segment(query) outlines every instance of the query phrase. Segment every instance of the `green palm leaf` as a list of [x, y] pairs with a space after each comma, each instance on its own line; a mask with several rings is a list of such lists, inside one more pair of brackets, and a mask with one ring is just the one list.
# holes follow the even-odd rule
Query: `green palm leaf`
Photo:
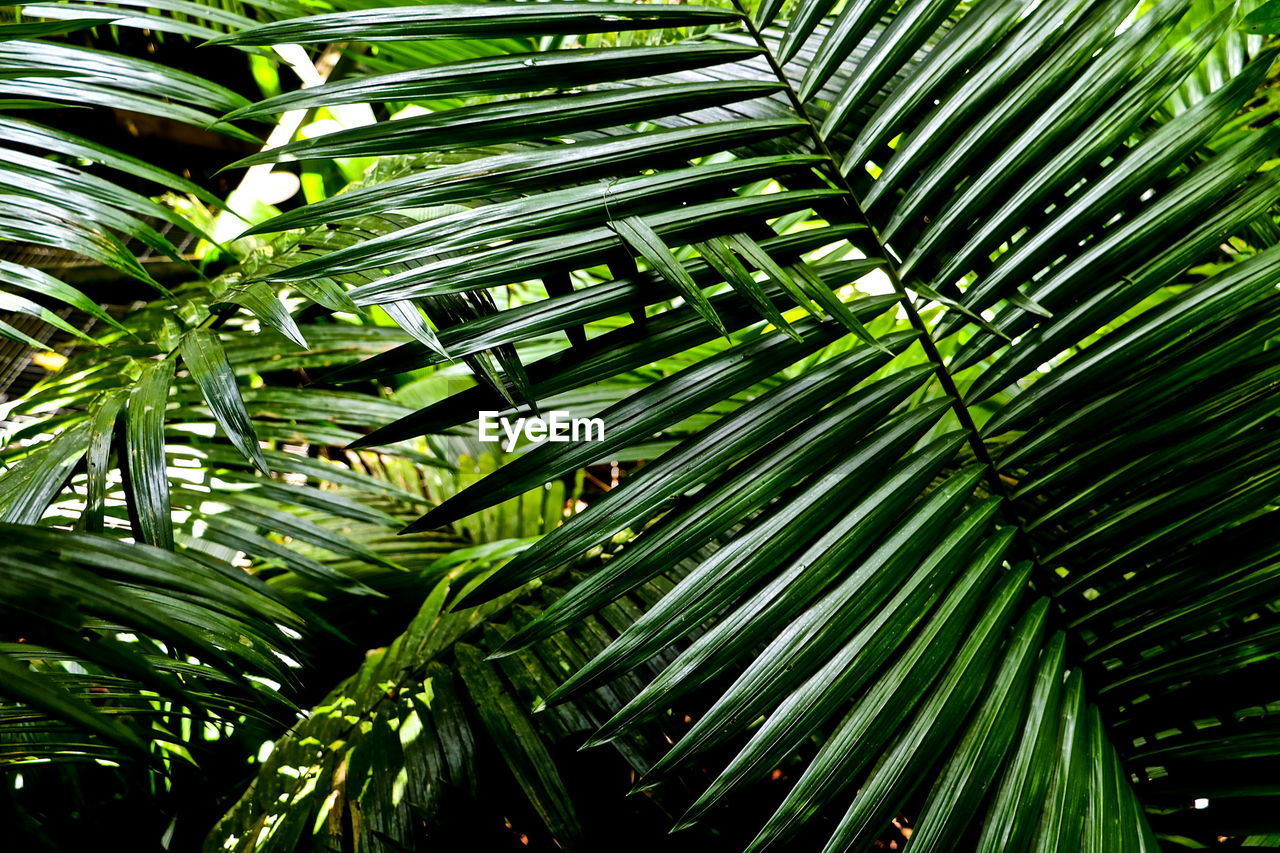
[[[756, 843], [777, 843], [832, 806], [840, 809], [827, 849], [867, 848], [937, 769], [910, 846], [945, 850], [985, 810], [984, 849], [1145, 849], [1152, 835], [1133, 795], [1145, 789], [1118, 734], [1131, 698], [1201, 672], [1173, 646], [1155, 646], [1168, 663], [1080, 673], [1077, 647], [1116, 655], [1101, 626], [1137, 618], [1138, 591], [1161, 576], [1161, 561], [1267, 510], [1274, 467], [1269, 446], [1213, 445], [1263, 422], [1270, 407], [1232, 409], [1191, 436], [1189, 413], [1240, 399], [1270, 360], [1257, 348], [1271, 330], [1274, 279], [1265, 250], [1202, 282], [1185, 271], [1214, 251], [1205, 216], [1218, 235], [1239, 234], [1276, 198], [1260, 168], [1274, 147], [1266, 129], [1205, 150], [1267, 74], [1271, 53], [1236, 71], [1210, 95], [1162, 114], [1162, 106], [1228, 37], [1232, 10], [1194, 19], [1183, 2], [1162, 2], [1117, 31], [1128, 4], [955, 4], [907, 2], [882, 26], [883, 5], [849, 3], [831, 27], [818, 27], [832, 4], [801, 2], [777, 35], [726, 12], [716, 22], [727, 32], [745, 32], [768, 60], [704, 64], [706, 39], [671, 40], [664, 57], [687, 45], [689, 70], [673, 68], [663, 80], [743, 80], [785, 87], [786, 102], [671, 103], [639, 81], [577, 97], [646, 105], [644, 116], [699, 158], [693, 129], [788, 117], [819, 124], [780, 143], [813, 154], [820, 180], [775, 169], [767, 207], [744, 181], [733, 198], [689, 207], [651, 195], [642, 216], [581, 206], [577, 215], [552, 218], [578, 182], [606, 176], [623, 187], [640, 161], [614, 158], [597, 138], [641, 114], [580, 112], [572, 98], [509, 99], [501, 110], [545, 109], [560, 138], [532, 154], [500, 155], [474, 184], [477, 195], [554, 190], [456, 215], [456, 252], [354, 290], [356, 302], [411, 300], [555, 276], [603, 262], [625, 283], [627, 266], [611, 257], [610, 228], [685, 305], [644, 320], [647, 350], [635, 360], [587, 340], [527, 370], [535, 401], [658, 358], [667, 313], [730, 332], [733, 343], [603, 411], [605, 445], [537, 447], [425, 516], [413, 529], [456, 520], [624, 448], [766, 380], [775, 390], [712, 420], [619, 490], [551, 534], [469, 594], [468, 604], [518, 587], [628, 529], [644, 533], [501, 648], [505, 655], [542, 641], [711, 542], [717, 550], [549, 698], [553, 702], [617, 678], [709, 620], [715, 623], [593, 739], [609, 740], [693, 690], [714, 685], [721, 696], [657, 767], [671, 774], [708, 746], [738, 740], [757, 716], [766, 721], [692, 809], [693, 820], [820, 734], [827, 739]], [[797, 364], [784, 341], [818, 332], [769, 295], [725, 247], [732, 245], [789, 297], [800, 292], [774, 250], [776, 230], [809, 217], [835, 229], [888, 274], [901, 308], [921, 336], [918, 355], [938, 379], [898, 414], [872, 408], [882, 427], [861, 442], [818, 446], [782, 401], [830, 411], [826, 432], [858, 409], [821, 396], [838, 376], [852, 389], [869, 378], [850, 367], [884, 363], [847, 344]], [[566, 291], [441, 335], [446, 352], [467, 352], [591, 320], [575, 306], [600, 297], [600, 318], [635, 305], [604, 284]], [[448, 166], [284, 216], [270, 227], [338, 220], [364, 205], [447, 198]], [[490, 403], [476, 390], [434, 405], [360, 444], [453, 428]], [[298, 277], [409, 260], [408, 243], [391, 238], [309, 261]], [[1142, 386], [1157, 387], [1153, 427], [1170, 449], [1123, 439]], [[566, 5], [538, 20], [569, 38], [599, 25], [591, 10]], [[384, 37], [437, 35], [434, 12], [386, 15]], [[349, 375], [385, 375], [429, 362], [425, 349], [408, 348]], [[362, 127], [355, 152], [391, 151], [401, 127]], [[1071, 643], [1047, 630], [1126, 600]], [[476, 232], [506, 207], [529, 218], [530, 231]], [[730, 305], [752, 305], [772, 326], [741, 337]], [[379, 14], [333, 20], [344, 37], [368, 36]], [[735, 456], [788, 429], [808, 445], [775, 440], [779, 455]], [[485, 7], [499, 35], [525, 9], [495, 3]], [[461, 132], [471, 108], [428, 117], [443, 133]], [[686, 166], [691, 182], [737, 160], [725, 154]], [[1178, 281], [1193, 285], [1158, 305], [1142, 301]], [[972, 379], [962, 370], [996, 354], [992, 374]], [[760, 477], [777, 478], [754, 499], [740, 489]], [[344, 89], [320, 89], [308, 101], [334, 104]], [[472, 7], [461, 7], [455, 31], [470, 34]], [[451, 77], [453, 95], [488, 95]], [[951, 310], [926, 321], [930, 299]], [[847, 400], [874, 399], [873, 383]], [[271, 40], [270, 27], [240, 40]], [[516, 239], [494, 250], [481, 239]]]
[[[181, 707], [237, 708], [247, 688], [226, 669], [284, 672], [264, 651], [274, 624], [296, 623], [280, 596], [381, 609], [406, 593], [417, 616], [286, 733], [212, 837], [210, 849], [417, 849], [431, 844], [447, 790], [475, 799], [463, 772], [489, 750], [553, 844], [598, 847], [561, 749], [611, 743], [648, 795], [679, 804], [670, 824], [686, 830], [718, 820], [713, 808], [748, 803], [744, 848], [1141, 851], [1273, 834], [1274, 703], [1277, 449], [1272, 398], [1279, 324], [1272, 49], [1239, 28], [1268, 30], [1273, 13], [1198, 3], [810, 0], [729, 8], [627, 3], [344, 4], [257, 27], [166, 0], [134, 22], [193, 12], [168, 29], [236, 46], [349, 44], [349, 63], [371, 72], [251, 103], [221, 87], [138, 60], [36, 40], [0, 40], [0, 61], [32, 75], [0, 78], [0, 93], [141, 110], [247, 137], [227, 121], [379, 103], [361, 124], [268, 147], [235, 166], [385, 158], [347, 191], [271, 217], [250, 229], [266, 249], [194, 291], [179, 288], [135, 350], [78, 355], [71, 373], [23, 402], [49, 420], [6, 450], [0, 512], [23, 530], [84, 524], [57, 578], [89, 603], [62, 621], [112, 637], [112, 618], [193, 653], [192, 690], [174, 690], [175, 668], [48, 624], [46, 645], [134, 685], [167, 689]], [[135, 215], [150, 205], [106, 180], [27, 155], [0, 170], [0, 236], [64, 247], [150, 282], [120, 238], [170, 248]], [[443, 488], [481, 410], [521, 418], [560, 408], [602, 419], [602, 441], [528, 446], [503, 463], [471, 461]], [[9, 649], [15, 728], [45, 716], [121, 745], [133, 731], [92, 715], [82, 683]], [[0, 136], [150, 180], [165, 177], [145, 164], [17, 119], [0, 122]], [[566, 482], [600, 462], [613, 469], [581, 511], [565, 514]], [[177, 592], [111, 600], [121, 565]], [[317, 389], [244, 380], [275, 370], [324, 370]], [[16, 270], [16, 286], [76, 305], [75, 289]], [[412, 376], [431, 390], [392, 399], [353, 390]], [[228, 554], [255, 562], [253, 593], [230, 584]], [[207, 575], [224, 585], [209, 608], [190, 600], [188, 583]], [[123, 483], [108, 475], [116, 430], [124, 437]], [[14, 563], [29, 591], [42, 542]], [[654, 725], [672, 733], [662, 756], [647, 755]], [[100, 4], [65, 4], [49, 17], [95, 14]], [[43, 200], [58, 191], [76, 203], [74, 217]], [[468, 536], [479, 550], [440, 557]], [[154, 561], [173, 555], [177, 581]]]

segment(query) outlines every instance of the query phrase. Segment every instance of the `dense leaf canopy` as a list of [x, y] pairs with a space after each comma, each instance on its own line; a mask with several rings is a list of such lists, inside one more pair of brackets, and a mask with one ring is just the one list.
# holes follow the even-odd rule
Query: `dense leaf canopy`
[[[212, 850], [411, 850], [462, 844], [598, 849], [679, 829], [693, 850], [1121, 851], [1280, 844], [1276, 796], [1280, 445], [1274, 446], [1280, 324], [1279, 138], [1274, 83], [1276, 4], [1175, 0], [766, 0], [751, 6], [615, 2], [337, 3], [122, 1], [26, 4], [0, 34], [0, 239], [72, 254], [150, 292], [125, 314], [50, 266], [0, 258], [0, 308], [67, 334], [69, 361], [9, 406], [0, 495], [0, 756], [20, 837], [58, 850], [51, 791], [69, 790], [87, 828], [114, 779], [149, 790], [127, 801], [169, 821], [141, 844]], [[232, 193], [59, 127], [60, 103], [127, 111], [224, 140]], [[110, 26], [220, 53], [257, 70], [264, 98], [81, 37]], [[603, 420], [600, 441], [525, 443], [509, 454], [475, 440], [480, 411], [527, 418], [553, 409]], [[306, 202], [282, 204], [262, 188], [291, 178]], [[37, 347], [29, 327], [0, 322], [0, 336]], [[201, 768], [222, 765], [220, 791], [201, 790]], [[274, 68], [291, 67], [302, 85], [283, 92]]]

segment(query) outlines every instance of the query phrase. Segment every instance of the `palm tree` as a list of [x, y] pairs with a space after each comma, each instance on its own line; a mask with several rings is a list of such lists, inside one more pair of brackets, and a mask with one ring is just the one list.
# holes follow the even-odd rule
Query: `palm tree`
[[[147, 201], [81, 171], [29, 157], [3, 165], [11, 240], [44, 236], [157, 287], [162, 296], [20, 405], [32, 418], [0, 492], [11, 549], [3, 556], [6, 602], [25, 637], [5, 648], [6, 748], [15, 760], [134, 760], [164, 780], [197, 720], [235, 750], [274, 736], [250, 786], [214, 827], [208, 850], [419, 849], [440, 838], [485, 738], [554, 844], [598, 848], [559, 745], [613, 746], [636, 775], [636, 790], [679, 809], [670, 823], [731, 849], [1112, 850], [1278, 843], [1272, 816], [1278, 539], [1273, 532], [1280, 453], [1271, 447], [1278, 275], [1272, 48], [1249, 30], [1275, 30], [1276, 12], [1180, 1], [764, 2], [757, 7], [565, 2], [389, 6], [351, 1], [326, 14], [255, 3], [260, 26], [171, 0], [182, 26], [217, 25], [213, 44], [307, 58], [298, 45], [343, 45], [344, 77], [325, 50], [305, 87], [254, 102], [116, 56], [84, 79], [46, 42], [1, 54], [54, 79], [0, 78], [24, 98], [68, 86], [244, 136], [247, 123], [281, 116], [265, 148], [233, 165], [259, 170], [296, 161], [304, 176], [384, 158], [346, 190], [255, 222], [232, 268], [174, 291], [156, 282], [111, 233], [168, 251], [135, 215]], [[296, 660], [335, 620], [358, 632], [361, 600], [398, 592], [414, 601], [406, 632], [344, 677], [305, 665], [316, 706], [283, 732]], [[603, 419], [601, 441], [536, 444], [479, 477], [459, 451], [480, 410], [521, 417], [559, 408]], [[616, 481], [561, 519], [562, 489], [586, 467], [615, 460]], [[118, 168], [141, 166], [49, 129], [20, 140]], [[19, 270], [3, 280], [51, 299], [93, 304], [64, 283]], [[334, 115], [335, 131], [287, 142], [306, 115]], [[212, 215], [200, 226], [165, 209], [169, 221], [218, 241]], [[430, 384], [426, 394], [387, 393], [409, 373]], [[65, 6], [51, 16], [84, 19], [97, 7]], [[76, 214], [42, 203], [57, 187]]]

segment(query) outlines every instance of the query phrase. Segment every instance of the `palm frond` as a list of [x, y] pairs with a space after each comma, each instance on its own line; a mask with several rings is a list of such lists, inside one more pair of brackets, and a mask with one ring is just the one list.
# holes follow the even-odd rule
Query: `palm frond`
[[[713, 685], [719, 698], [655, 768], [654, 780], [716, 744], [740, 750], [688, 813], [693, 821], [821, 734], [824, 740], [751, 848], [781, 843], [835, 806], [827, 850], [869, 847], [904, 807], [919, 818], [909, 845], [949, 849], [967, 831], [986, 849], [1154, 849], [1153, 827], [1200, 837], [1243, 831], [1163, 794], [1175, 765], [1141, 758], [1156, 741], [1202, 743], [1177, 694], [1269, 658], [1270, 621], [1262, 598], [1245, 596], [1231, 612], [1197, 605], [1222, 580], [1258, 571], [1202, 562], [1216, 539], [1241, 537], [1273, 505], [1275, 456], [1262, 430], [1272, 411], [1256, 397], [1269, 375], [1274, 251], [1252, 239], [1274, 203], [1271, 130], [1232, 123], [1268, 73], [1274, 55], [1232, 33], [1234, 10], [1191, 16], [1186, 3], [1167, 0], [1135, 16], [1130, 3], [1038, 4], [916, 2], [898, 9], [853, 2], [820, 27], [832, 4], [802, 2], [771, 32], [780, 7], [705, 15], [706, 34], [669, 33], [668, 58], [687, 48], [691, 69], [565, 95], [529, 81], [527, 95], [363, 128], [260, 158], [385, 153], [454, 145], [524, 142], [528, 150], [425, 171], [287, 214], [264, 229], [341, 220], [366, 206], [483, 200], [452, 216], [316, 259], [278, 279], [412, 264], [351, 291], [360, 304], [424, 299], [570, 275], [580, 289], [547, 284], [548, 297], [443, 331], [444, 352], [471, 352], [661, 303], [642, 323], [596, 334], [526, 368], [530, 405], [719, 337], [727, 341], [608, 408], [603, 446], [538, 446], [427, 514], [413, 529], [451, 521], [555, 479], [596, 456], [616, 454], [724, 401], [749, 395], [469, 592], [467, 604], [513, 590], [629, 530], [638, 536], [501, 649], [506, 654], [547, 639], [712, 542], [716, 550], [550, 696], [553, 702], [611, 682], [710, 620], [714, 623], [594, 737], [603, 742], [693, 690]], [[380, 40], [514, 33], [514, 20], [532, 17], [566, 39], [547, 61], [564, 65], [574, 36], [604, 28], [593, 7], [489, 5], [346, 13], [239, 33], [236, 44], [266, 44], [281, 38]], [[762, 119], [808, 160], [730, 185], [708, 183], [712, 199], [647, 194], [639, 211], [622, 201], [646, 150], [677, 155], [691, 182], [778, 149], [752, 148]], [[479, 388], [427, 407], [361, 444], [442, 431], [499, 402]], [[816, 281], [864, 324], [894, 305], [913, 328], [913, 337], [878, 337], [883, 354], [809, 302]], [[386, 376], [437, 360], [425, 345], [412, 345], [348, 370], [343, 377]], [[1226, 739], [1255, 726], [1247, 707], [1275, 699], [1258, 695], [1204, 709]], [[490, 96], [483, 84], [465, 90], [466, 63], [384, 81], [448, 79], [452, 96]], [[874, 268], [885, 272], [895, 296], [879, 302], [840, 288]], [[620, 78], [631, 48], [636, 78], [649, 77], [649, 47], [615, 47], [608, 59]], [[727, 262], [724, 241], [763, 247], [759, 274]], [[1160, 590], [1189, 620], [1146, 634]], [[706, 45], [744, 40], [761, 54], [709, 64]], [[824, 262], [833, 243], [867, 257], [866, 266]], [[697, 87], [701, 102], [674, 95], [678, 78], [727, 81]], [[1210, 801], [1230, 796], [1206, 775], [1188, 784]], [[777, 436], [766, 449], [733, 437], [755, 428]], [[1221, 257], [1231, 236], [1226, 268], [1206, 277], [1190, 270]], [[618, 28], [663, 26], [646, 8]], [[341, 103], [341, 87], [307, 94], [311, 103]], [[419, 236], [454, 238], [445, 257]]]

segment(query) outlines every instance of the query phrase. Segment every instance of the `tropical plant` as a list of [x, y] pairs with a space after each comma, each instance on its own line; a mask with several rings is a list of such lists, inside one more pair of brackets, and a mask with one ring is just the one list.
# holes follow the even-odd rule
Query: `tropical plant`
[[[8, 239], [50, 240], [157, 287], [161, 297], [115, 325], [19, 404], [0, 499], [8, 545], [1, 561], [11, 620], [0, 731], [8, 764], [114, 762], [167, 792], [191, 781], [185, 763], [234, 753], [256, 777], [221, 792], [208, 850], [411, 849], [468, 844], [464, 819], [496, 789], [509, 828], [470, 843], [594, 848], [618, 844], [581, 780], [611, 771], [572, 762], [568, 749], [611, 744], [643, 793], [704, 849], [1117, 850], [1277, 844], [1273, 781], [1277, 587], [1275, 385], [1280, 310], [1273, 46], [1276, 11], [1190, 0], [763, 1], [757, 7], [567, 2], [390, 5], [346, 0], [327, 12], [263, 3], [232, 11], [179, 0], [147, 0], [142, 17], [118, 18], [120, 3], [39, 5], [12, 36], [45, 38], [106, 20], [200, 38], [298, 68], [304, 86], [256, 102], [113, 53], [80, 67], [53, 41], [0, 42], [0, 90], [151, 110], [244, 138], [253, 123], [279, 116], [264, 148], [234, 163], [252, 176], [225, 202], [93, 143], [17, 119], [0, 119], [6, 140], [99, 163], [191, 193], [180, 214], [73, 166], [17, 153], [3, 164]], [[604, 420], [601, 441], [528, 445], [500, 466], [471, 441], [480, 410], [521, 417], [559, 408]], [[163, 286], [112, 234], [187, 261], [135, 214], [144, 211], [204, 238], [207, 262]], [[279, 212], [250, 202], [255, 174], [297, 168], [309, 203]], [[45, 273], [13, 266], [3, 283], [89, 311], [94, 302]], [[365, 662], [314, 663], [341, 635], [375, 651]], [[574, 498], [567, 489], [601, 461], [617, 473], [608, 487]], [[224, 205], [255, 222], [235, 237]], [[290, 724], [289, 700], [315, 706]], [[27, 298], [16, 310], [56, 317]]]

